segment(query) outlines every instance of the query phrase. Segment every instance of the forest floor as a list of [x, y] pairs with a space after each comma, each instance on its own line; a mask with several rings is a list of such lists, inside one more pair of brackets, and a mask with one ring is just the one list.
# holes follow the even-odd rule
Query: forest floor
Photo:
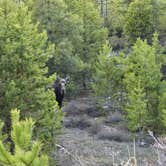
[[[159, 154], [152, 144], [152, 140], [147, 137], [143, 142], [139, 141], [144, 137], [139, 133], [138, 139], [134, 142], [132, 138], [131, 134], [127, 129], [125, 121], [120, 113], [114, 112], [115, 113], [110, 113], [106, 116], [103, 116], [95, 107], [92, 101], [89, 97], [81, 97], [83, 98], [78, 98], [69, 102], [67, 102], [63, 108], [63, 112], [65, 112], [65, 117], [63, 121], [64, 125], [63, 133], [59, 136], [57, 142], [58, 146], [56, 154], [56, 157], [58, 161], [58, 166], [117, 166], [124, 166], [124, 164], [127, 160], [135, 155], [137, 162], [137, 166], [156, 166], [160, 165], [159, 160], [165, 160], [165, 156]], [[161, 162], [165, 164], [162, 166], [166, 165], [163, 161]]]

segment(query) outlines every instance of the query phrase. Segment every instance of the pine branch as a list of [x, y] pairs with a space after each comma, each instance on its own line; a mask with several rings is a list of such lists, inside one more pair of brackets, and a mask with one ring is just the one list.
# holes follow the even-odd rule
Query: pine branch
[[[11, 155], [7, 152], [3, 146], [2, 142], [0, 140], [0, 151], [2, 156], [7, 160], [6, 164], [12, 165], [13, 163], [13, 161], [10, 161], [10, 159]], [[5, 162], [4, 160], [3, 162]]]

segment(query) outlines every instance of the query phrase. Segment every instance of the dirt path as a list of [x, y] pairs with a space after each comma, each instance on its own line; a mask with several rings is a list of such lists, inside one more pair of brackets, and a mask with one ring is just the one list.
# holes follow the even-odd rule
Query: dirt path
[[[66, 114], [64, 121], [64, 129], [63, 134], [59, 136], [58, 141], [59, 147], [57, 151], [57, 157], [59, 166], [110, 166], [122, 163], [123, 161], [127, 161], [130, 156], [133, 156], [134, 153], [133, 142], [130, 137], [128, 132], [123, 125], [124, 125], [123, 120], [118, 120], [118, 118], [114, 116], [114, 121], [116, 118], [116, 122], [110, 121], [110, 123], [105, 123], [108, 121], [108, 117], [99, 116], [94, 113], [96, 111], [92, 102], [87, 98], [83, 98], [67, 103], [63, 110]], [[152, 146], [144, 147], [140, 147], [138, 143], [136, 143], [136, 155], [138, 162], [138, 166], [156, 166], [157, 156]], [[113, 114], [111, 117], [113, 118]]]

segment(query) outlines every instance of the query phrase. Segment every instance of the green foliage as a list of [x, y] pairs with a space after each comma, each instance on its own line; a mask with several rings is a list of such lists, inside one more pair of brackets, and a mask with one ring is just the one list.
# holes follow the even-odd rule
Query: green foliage
[[165, 0], [161, 0], [159, 1], [160, 3], [159, 4], [160, 8], [159, 23], [159, 38], [161, 43], [164, 47], [166, 53], [166, 48], [165, 44], [166, 38], [166, 1]]
[[[54, 53], [52, 58], [49, 60], [47, 64], [49, 68], [49, 74], [53, 74], [55, 71], [60, 75], [65, 75], [64, 71], [60, 71], [62, 67], [59, 69], [60, 66], [64, 66], [65, 70], [71, 72], [70, 65], [68, 68], [69, 63], [63, 62], [66, 58], [70, 59], [71, 56], [74, 60], [74, 58], [77, 51], [77, 46], [78, 48], [81, 40], [81, 38], [80, 34], [82, 30], [82, 23], [78, 16], [79, 15], [73, 14], [67, 10], [67, 6], [64, 2], [63, 0], [47, 0], [45, 1], [35, 0], [33, 6], [33, 15], [34, 19], [38, 22], [40, 22], [39, 26], [41, 30], [46, 30], [48, 35], [48, 40], [56, 45], [56, 49]], [[71, 62], [74, 63], [74, 61]]]
[[66, 97], [70, 98], [74, 98], [78, 96], [80, 92], [80, 88], [78, 84], [79, 83], [74, 82], [76, 81], [70, 80], [67, 86], [67, 91], [66, 89], [67, 92]]
[[[113, 50], [116, 50], [123, 49], [127, 43], [124, 34], [123, 30], [124, 32], [125, 17], [125, 13], [126, 15], [128, 5], [127, 4], [124, 0], [112, 0], [111, 3], [109, 1], [105, 1], [103, 4], [103, 9], [107, 10], [105, 11], [107, 15], [107, 16], [104, 17], [105, 19], [104, 23], [108, 30], [109, 37], [109, 41], [111, 46]], [[100, 8], [102, 7], [100, 3]], [[105, 4], [108, 3], [107, 5]]]
[[58, 75], [63, 76], [70, 75], [75, 83], [80, 83], [76, 80], [83, 80], [83, 85], [91, 77], [92, 69], [92, 63], [95, 61], [100, 49], [106, 38], [106, 29], [101, 27], [102, 25], [102, 20], [96, 7], [93, 1], [79, 1], [71, 0], [73, 1], [61, 0], [50, 0], [44, 1], [35, 0], [33, 6], [34, 19], [40, 22], [40, 29], [46, 29], [49, 37], [49, 41], [55, 43], [56, 47], [53, 57], [49, 60], [47, 64], [49, 68], [49, 75], [56, 71]]
[[148, 45], [147, 42], [140, 39], [137, 40], [130, 53], [126, 57], [122, 52], [118, 55], [114, 55], [113, 53], [109, 54], [109, 47], [105, 45], [96, 65], [96, 71], [94, 75], [95, 84], [93, 84], [93, 88], [97, 97], [104, 98], [104, 102], [109, 99], [112, 107], [119, 110], [124, 110], [126, 114], [126, 118], [128, 119], [128, 126], [131, 131], [135, 131], [142, 126], [145, 130], [150, 129], [158, 133], [165, 133], [165, 119], [166, 121], [165, 110], [166, 105], [165, 102], [165, 98], [166, 86], [165, 81], [162, 81], [161, 66], [165, 62], [164, 57], [162, 54], [162, 50], [159, 44], [157, 39], [158, 35], [154, 33], [153, 41], [153, 45]]
[[[68, 76], [69, 75], [75, 83], [75, 84], [72, 85], [76, 85], [76, 80], [77, 80], [75, 76], [79, 76], [80, 69], [81, 70], [83, 70], [82, 66], [83, 62], [80, 58], [80, 50], [82, 39], [81, 35], [83, 28], [82, 21], [77, 14], [75, 14], [68, 10], [68, 7], [63, 0], [47, 0], [45, 1], [35, 0], [33, 4], [32, 11], [35, 22], [39, 22], [39, 28], [42, 32], [43, 29], [47, 31], [48, 39], [48, 43], [50, 42], [55, 44], [55, 49], [53, 53], [51, 58], [47, 61], [47, 65], [49, 70], [47, 75], [51, 75], [55, 73], [56, 72], [59, 76], [64, 77]], [[70, 93], [75, 93], [75, 92], [74, 88]]]
[[152, 0], [144, 0], [138, 1], [140, 0], [136, 0], [132, 2], [131, 2], [128, 9], [125, 20], [125, 33], [129, 38], [132, 43], [134, 43], [139, 36], [142, 39], [146, 39], [149, 41], [151, 41], [152, 35], [156, 29], [156, 27], [158, 23], [158, 9], [156, 6], [158, 5]]
[[[0, 90], [1, 88], [0, 97], [0, 101], [1, 117], [9, 119], [9, 110], [13, 108], [17, 108], [21, 110], [21, 116], [34, 116], [37, 120], [37, 124], [40, 135], [38, 136], [45, 142], [44, 147], [51, 144], [52, 136], [47, 140], [43, 138], [49, 135], [52, 130], [56, 131], [61, 127], [60, 123], [62, 116], [62, 114], [57, 105], [53, 91], [46, 91], [45, 88], [47, 85], [53, 83], [55, 76], [45, 78], [45, 76], [48, 71], [45, 65], [53, 51], [53, 46], [47, 44], [47, 36], [45, 32], [38, 33], [38, 25], [34, 24], [31, 18], [31, 14], [28, 10], [23, 3], [15, 3], [11, 1], [2, 0], [0, 3], [0, 24], [1, 22], [0, 31]], [[41, 128], [45, 130], [45, 132], [42, 132]]]
[[104, 19], [104, 25], [108, 28], [109, 36], [109, 40], [113, 50], [118, 50], [123, 49], [131, 44], [134, 44], [137, 38], [139, 37], [144, 40], [145, 39], [147, 39], [148, 43], [151, 43], [152, 33], [153, 35], [154, 31], [158, 31], [159, 35], [159, 39], [162, 45], [164, 46], [165, 39], [166, 39], [165, 27], [166, 17], [165, 18], [166, 11], [165, 13], [166, 5], [165, 0], [140, 0], [142, 1], [134, 0], [111, 0], [111, 4], [109, 0], [107, 1], [100, 1], [98, 2], [98, 6], [100, 10], [100, 12]]
[[11, 113], [12, 126], [11, 137], [14, 144], [15, 145], [14, 154], [12, 154], [9, 152], [7, 150], [4, 144], [2, 138], [0, 141], [0, 164], [3, 166], [9, 166], [7, 165], [16, 166], [29, 166], [27, 165], [36, 166], [48, 166], [48, 157], [40, 154], [41, 148], [41, 143], [37, 141], [36, 142], [32, 142], [32, 135], [34, 126], [34, 122], [31, 118], [20, 121], [20, 111], [16, 110], [12, 110]]
[[95, 5], [93, 1], [85, 1], [83, 0], [79, 1], [73, 0], [67, 3], [68, 5], [69, 3], [69, 10], [71, 10], [71, 12], [76, 14], [80, 16], [78, 17], [83, 20], [83, 29], [82, 36], [83, 42], [82, 40], [80, 51], [81, 57], [84, 62], [90, 63], [96, 60], [97, 55], [101, 49], [103, 44], [105, 43], [106, 39], [107, 32], [105, 28], [102, 28], [103, 21], [100, 16], [99, 13], [99, 12], [95, 7]]
[[[147, 102], [146, 97], [144, 92], [142, 88], [141, 90], [140, 82], [139, 80], [135, 80], [135, 76], [131, 74], [130, 75], [127, 81], [136, 81], [135, 84], [134, 89], [128, 92], [130, 93], [126, 94], [128, 95], [128, 103], [126, 105], [127, 117], [129, 129], [132, 131], [136, 131], [139, 128], [145, 125], [145, 123], [147, 115], [147, 108], [146, 110]], [[127, 83], [130, 84], [130, 82]]]
[[[108, 45], [104, 45], [99, 57], [95, 67], [95, 72], [93, 76], [95, 82], [92, 86], [96, 96], [100, 96], [100, 101], [103, 96], [105, 101], [106, 100], [109, 99], [114, 109], [122, 109], [122, 104], [123, 88], [124, 90], [123, 81], [122, 83], [123, 79], [124, 72], [123, 67], [124, 56], [125, 55], [121, 54], [118, 56], [113, 53], [110, 49]], [[121, 102], [121, 103], [119, 103], [119, 99]]]
[[[126, 89], [127, 94], [128, 102], [125, 107], [128, 113], [127, 117], [130, 119], [129, 124], [132, 130], [136, 130], [137, 126], [142, 127], [146, 129], [151, 129], [157, 132], [160, 132], [165, 129], [163, 123], [164, 122], [160, 120], [160, 116], [165, 119], [165, 116], [162, 111], [166, 106], [162, 100], [162, 96], [165, 96], [165, 92], [166, 88], [165, 83], [161, 82], [162, 75], [160, 71], [161, 66], [161, 62], [160, 60], [162, 55], [158, 52], [156, 52], [154, 45], [152, 46], [148, 45], [145, 40], [144, 42], [139, 39], [134, 46], [132, 52], [127, 58], [125, 62], [127, 67], [124, 82]], [[160, 105], [162, 105], [162, 110], [161, 108]], [[153, 40], [156, 41], [156, 39]]]
[[83, 30], [81, 34], [82, 40], [79, 50], [79, 55], [81, 59], [85, 64], [85, 69], [80, 73], [81, 79], [85, 87], [88, 81], [91, 80], [94, 65], [97, 59], [97, 57], [100, 52], [102, 48], [102, 45], [106, 42], [107, 36], [107, 29], [102, 27], [103, 23], [103, 21], [100, 16], [96, 5], [93, 0], [88, 1], [80, 0], [82, 1], [73, 0], [71, 1], [65, 0], [68, 5], [69, 10], [73, 13], [78, 15], [80, 19], [82, 19]]
[[109, 2], [109, 8], [108, 6], [109, 14], [109, 15], [107, 19], [106, 25], [108, 28], [112, 36], [114, 33], [114, 35], [121, 36], [123, 32], [123, 27], [125, 23], [125, 16], [127, 9], [127, 4], [123, 1], [125, 0], [113, 0], [113, 2], [112, 0], [110, 4]]

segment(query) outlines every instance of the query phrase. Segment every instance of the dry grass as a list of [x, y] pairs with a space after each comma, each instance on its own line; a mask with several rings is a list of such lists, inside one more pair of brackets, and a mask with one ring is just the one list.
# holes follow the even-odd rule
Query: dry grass
[[[80, 157], [76, 155], [78, 154], [74, 154], [64, 147], [58, 144], [56, 144], [57, 148], [63, 153], [68, 155], [69, 157], [70, 155], [70, 159], [79, 164], [79, 166], [86, 166], [86, 164], [79, 158]], [[113, 163], [110, 165], [113, 166], [137, 166], [137, 161], [135, 156], [131, 157], [130, 157], [127, 162], [123, 162], [120, 164], [115, 164], [113, 160]]]
[[166, 164], [166, 157], [165, 159], [166, 153], [166, 138], [162, 137], [161, 138], [155, 137], [152, 131], [148, 131], [149, 135], [154, 139], [155, 143], [153, 146], [155, 150], [158, 157], [158, 161], [157, 161], [159, 166], [165, 166]]
[[91, 119], [86, 115], [81, 115], [83, 116], [75, 116], [71, 117], [73, 116], [68, 117], [68, 119], [64, 121], [64, 126], [68, 128], [75, 128], [84, 129], [90, 127], [92, 123]]
[[126, 133], [123, 131], [114, 129], [112, 130], [105, 128], [106, 129], [102, 129], [97, 135], [99, 139], [103, 139], [103, 140], [105, 139], [113, 141], [112, 140], [119, 142], [126, 142], [130, 141], [130, 135]]
[[64, 147], [58, 144], [56, 144], [57, 148], [61, 151], [62, 151], [62, 153], [66, 154], [72, 158], [70, 159], [72, 159], [76, 162], [81, 166], [85, 166], [85, 165], [81, 159], [75, 154], [74, 154]]
[[97, 134], [103, 129], [103, 125], [99, 122], [94, 121], [88, 131], [92, 134]]
[[[138, 146], [133, 145], [123, 117], [121, 114], [116, 112], [109, 115], [105, 118], [103, 116], [99, 117], [95, 107], [92, 108], [92, 104], [87, 104], [87, 100], [83, 103], [82, 99], [78, 101], [71, 101], [70, 104], [62, 111], [66, 112], [66, 117], [64, 120], [64, 124], [66, 128], [64, 135], [60, 142], [57, 142], [61, 145], [57, 145], [58, 153], [59, 156], [57, 158], [59, 162], [59, 166], [122, 166], [162, 166], [166, 165], [164, 161], [166, 152], [164, 149], [160, 150], [163, 145], [158, 147], [154, 146], [154, 149], [151, 146], [147, 148]], [[153, 153], [155, 148], [156, 153]], [[158, 154], [158, 159], [156, 157]]]
[[[75, 154], [67, 149], [68, 148], [63, 147], [62, 145], [56, 144], [56, 145], [60, 152], [65, 154], [63, 155], [67, 155], [70, 159], [71, 160], [75, 163], [77, 163], [77, 165], [82, 166], [86, 166], [86, 165], [76, 153]], [[125, 162], [121, 162], [120, 164], [116, 164], [114, 161], [114, 154], [113, 157], [113, 163], [109, 163], [112, 164], [109, 166], [137, 166], [137, 162], [135, 152], [135, 140], [134, 142], [134, 153], [132, 157], [130, 155], [130, 151], [129, 154], [129, 159]]]
[[107, 119], [104, 121], [109, 124], [112, 123], [110, 124], [114, 123], [118, 123], [124, 121], [124, 119], [122, 115], [123, 114], [121, 114], [117, 112], [116, 111], [115, 113], [108, 115]]
[[[166, 138], [161, 138], [155, 137], [152, 131], [148, 131], [149, 135], [154, 139], [155, 143], [153, 146], [155, 150], [157, 155], [158, 155], [157, 165], [160, 166], [165, 166], [166, 164], [166, 158], [165, 160], [166, 152]], [[135, 150], [135, 141], [134, 144], [134, 156], [129, 158], [129, 160], [125, 163], [121, 165], [123, 166], [137, 166], [137, 162]]]

